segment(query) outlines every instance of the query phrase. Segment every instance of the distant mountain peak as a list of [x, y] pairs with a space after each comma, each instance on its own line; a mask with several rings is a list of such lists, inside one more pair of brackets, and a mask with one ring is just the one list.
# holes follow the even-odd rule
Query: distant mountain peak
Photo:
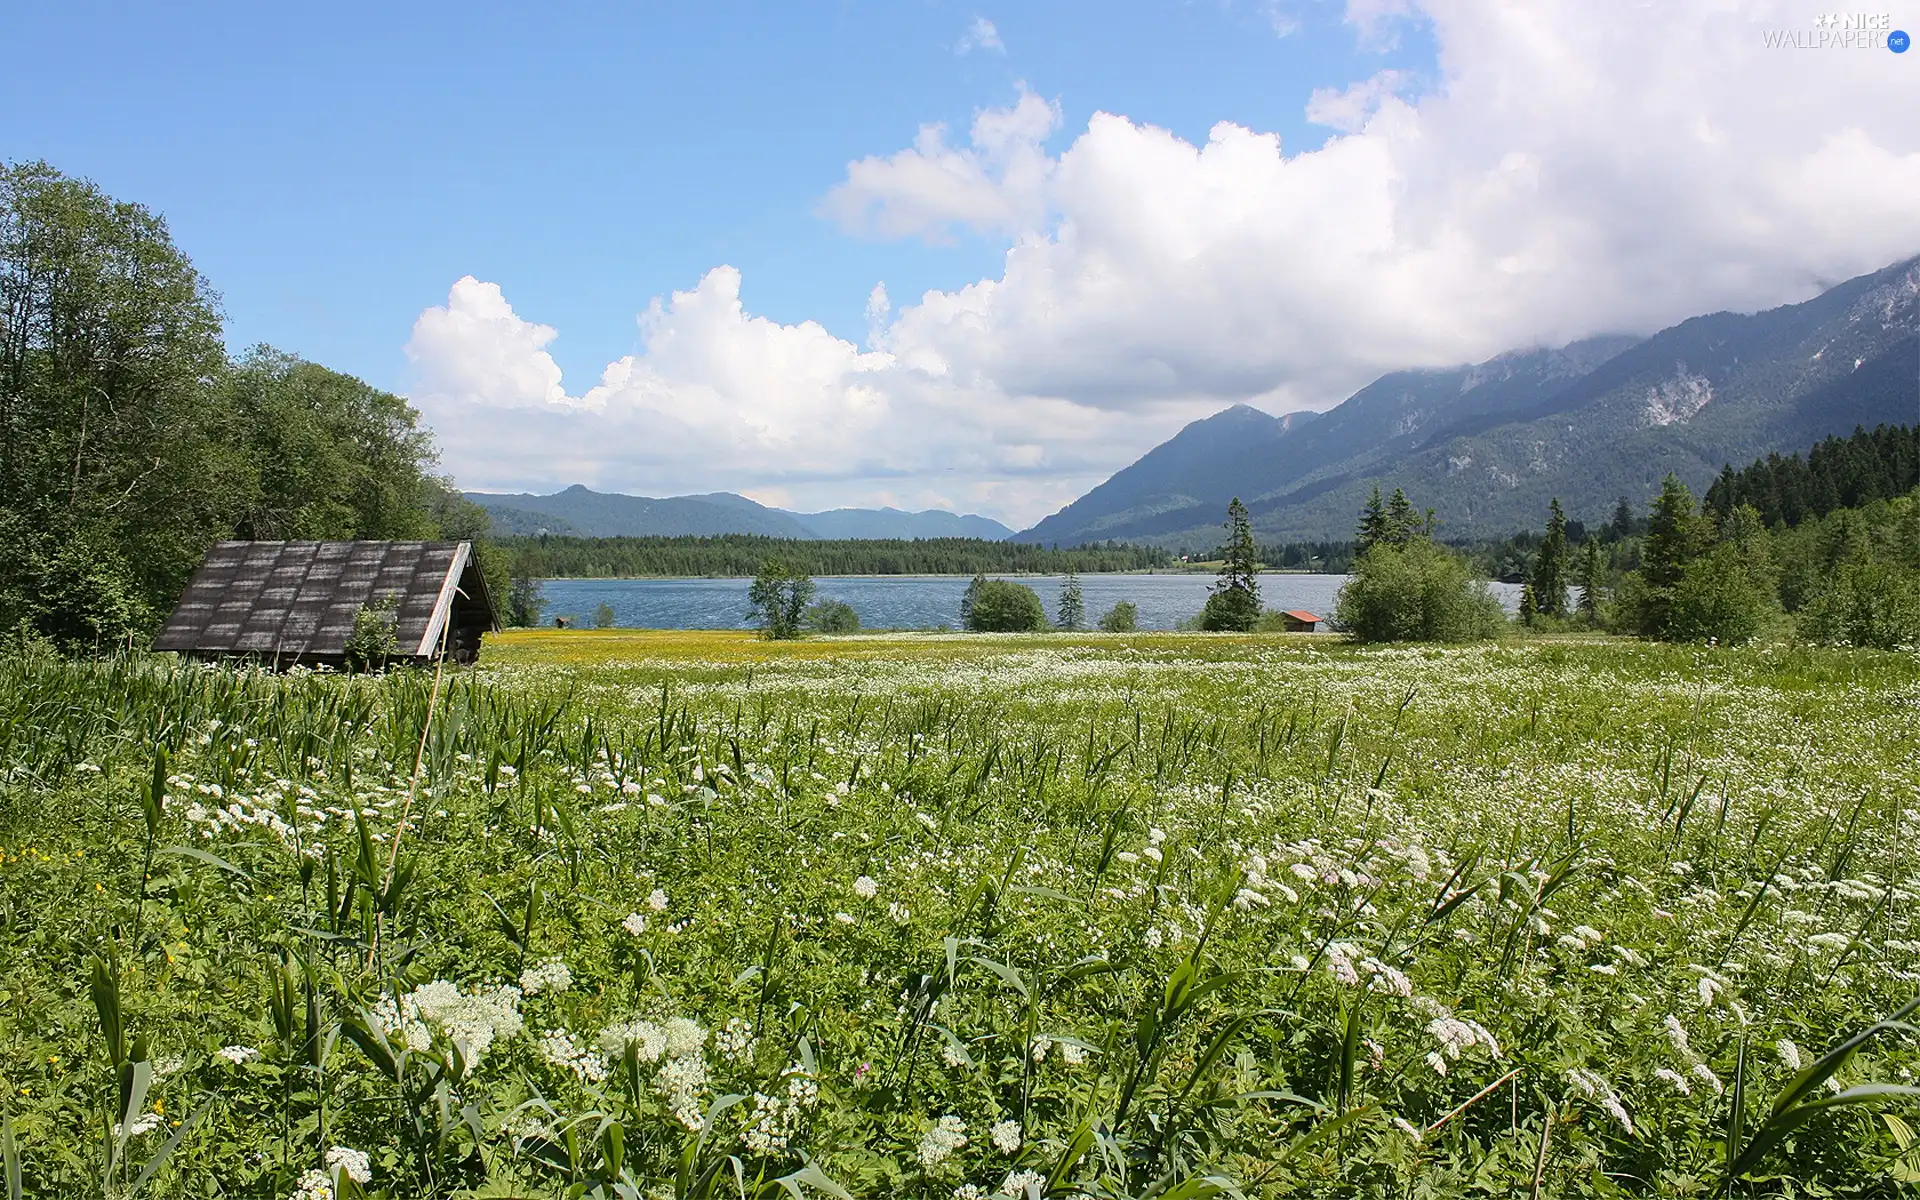
[[467, 498], [487, 509], [495, 529], [508, 534], [550, 534], [581, 536], [707, 536], [749, 534], [797, 540], [883, 538], [909, 540], [942, 537], [1004, 539], [1012, 530], [988, 518], [930, 509], [911, 514], [895, 508], [869, 509], [847, 508], [809, 515], [768, 507], [731, 491], [662, 498], [599, 492], [577, 483], [550, 495], [466, 493]]
[[1247, 502], [1262, 541], [1346, 539], [1371, 485], [1402, 486], [1421, 507], [1432, 505], [1450, 535], [1496, 534], [1539, 526], [1549, 498], [1559, 498], [1570, 517], [1602, 519], [1620, 495], [1649, 496], [1669, 471], [1702, 488], [1725, 463], [1750, 461], [1772, 451], [1802, 451], [1822, 437], [1884, 422], [1911, 423], [1915, 409], [1915, 318], [1920, 315], [1920, 256], [1832, 286], [1808, 301], [1751, 314], [1721, 312], [1692, 317], [1647, 338], [1601, 334], [1558, 346], [1508, 350], [1477, 364], [1389, 372], [1327, 411], [1270, 417], [1249, 405], [1236, 404], [1189, 425], [1050, 517], [1017, 536], [1020, 540], [1067, 545], [1110, 538], [1191, 549], [1214, 544], [1225, 505], [1235, 494]]

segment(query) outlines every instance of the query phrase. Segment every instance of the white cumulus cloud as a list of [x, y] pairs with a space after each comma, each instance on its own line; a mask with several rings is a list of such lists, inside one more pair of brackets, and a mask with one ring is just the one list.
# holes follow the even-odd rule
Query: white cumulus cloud
[[474, 486], [587, 483], [650, 492], [774, 486], [814, 504], [936, 494], [1019, 523], [1039, 517], [1195, 417], [1244, 399], [1275, 411], [1330, 405], [1383, 370], [1477, 360], [1506, 349], [1606, 332], [1647, 332], [1699, 312], [1782, 304], [1920, 249], [1920, 75], [1905, 55], [1767, 49], [1765, 31], [1811, 27], [1797, 2], [1685, 0], [1648, 6], [1569, 0], [1350, 0], [1346, 16], [1364, 45], [1386, 42], [1411, 19], [1429, 23], [1439, 54], [1431, 80], [1384, 71], [1305, 98], [1306, 116], [1334, 131], [1322, 145], [1283, 146], [1278, 135], [1222, 120], [1200, 144], [1120, 114], [1099, 113], [1056, 155], [1045, 147], [1062, 120], [1058, 106], [1023, 88], [1009, 106], [977, 112], [964, 148], [931, 124], [906, 149], [853, 162], [820, 211], [860, 236], [938, 240], [966, 233], [1009, 242], [998, 275], [915, 298], [871, 294], [866, 351], [811, 323], [778, 325], [744, 312], [736, 273], [724, 267], [641, 315], [645, 353], [611, 364], [596, 387], [570, 397], [545, 349], [555, 332], [516, 316], [495, 286], [465, 279], [417, 324], [409, 350], [449, 465]]
[[956, 45], [956, 53], [964, 55], [976, 50], [984, 50], [1004, 54], [1005, 49], [996, 26], [992, 21], [984, 17], [976, 17]]
[[848, 178], [824, 197], [820, 211], [852, 233], [889, 238], [917, 236], [936, 241], [948, 237], [956, 225], [978, 233], [1016, 234], [1037, 224], [1046, 215], [1048, 182], [1053, 165], [1042, 144], [1062, 120], [1059, 107], [1023, 87], [1012, 107], [983, 109], [975, 115], [966, 149], [948, 145], [942, 124], [922, 125], [913, 146], [885, 158], [871, 157], [848, 164]]

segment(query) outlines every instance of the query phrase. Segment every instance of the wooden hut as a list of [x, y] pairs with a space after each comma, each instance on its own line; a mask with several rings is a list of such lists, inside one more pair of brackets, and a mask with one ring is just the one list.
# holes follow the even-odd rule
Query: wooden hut
[[430, 662], [444, 649], [449, 659], [463, 663], [477, 659], [482, 634], [499, 629], [491, 598], [469, 542], [371, 541], [230, 541], [216, 544], [200, 567], [153, 645], [203, 658], [250, 657], [277, 665], [340, 666], [361, 611], [390, 609], [396, 651], [388, 662]]
[[1285, 632], [1314, 632], [1321, 619], [1317, 615], [1305, 610], [1288, 610], [1281, 613], [1283, 626]]

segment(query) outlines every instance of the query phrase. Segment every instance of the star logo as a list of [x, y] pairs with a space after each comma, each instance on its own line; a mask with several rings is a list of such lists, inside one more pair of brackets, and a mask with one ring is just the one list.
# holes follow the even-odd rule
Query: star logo
[[1813, 23], [1816, 28], [1827, 29], [1838, 23], [1838, 18], [1835, 14], [1821, 13], [1815, 17]]

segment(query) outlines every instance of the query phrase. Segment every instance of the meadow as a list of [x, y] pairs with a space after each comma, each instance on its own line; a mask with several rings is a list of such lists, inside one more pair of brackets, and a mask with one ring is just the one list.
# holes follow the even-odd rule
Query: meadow
[[1909, 1014], [1920, 958], [1911, 849], [1919, 800], [1920, 664], [1910, 655], [1787, 647], [1699, 648], [1594, 640], [1365, 651], [1328, 637], [1203, 635], [873, 636], [767, 643], [739, 633], [544, 633], [492, 637], [479, 668], [364, 677], [222, 668], [144, 655], [85, 663], [27, 651], [0, 656], [0, 1143], [6, 1196], [296, 1197], [986, 1197], [1895, 1195], [1920, 1182]]

